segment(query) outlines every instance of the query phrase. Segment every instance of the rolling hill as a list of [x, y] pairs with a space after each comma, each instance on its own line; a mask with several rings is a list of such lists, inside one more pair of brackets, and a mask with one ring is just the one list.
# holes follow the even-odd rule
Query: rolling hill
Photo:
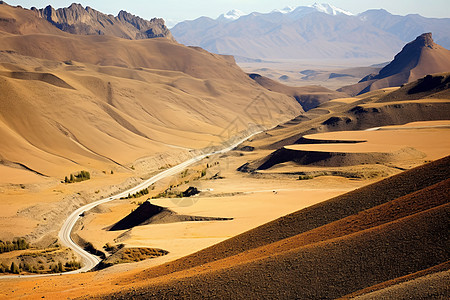
[[[219, 145], [234, 136], [266, 127], [270, 127], [302, 112], [302, 108], [293, 98], [266, 90], [249, 78], [235, 63], [232, 57], [215, 55], [201, 49], [184, 46], [166, 38], [131, 40], [109, 35], [70, 34], [57, 29], [33, 11], [1, 4], [0, 15], [2, 20], [10, 20], [0, 24], [0, 75], [1, 111], [0, 115], [2, 143], [0, 154], [3, 167], [15, 168], [41, 176], [60, 177], [83, 167], [96, 169], [104, 167], [130, 171], [131, 166], [139, 170], [136, 160], [145, 165], [145, 157], [152, 157], [163, 152], [167, 155], [174, 154], [177, 160], [190, 155], [189, 151], [203, 148], [209, 145]], [[272, 107], [269, 117], [254, 118], [253, 111], [267, 112], [267, 107]], [[170, 162], [158, 160], [156, 169]], [[234, 131], [227, 130], [231, 123]]]
[[[411, 279], [419, 279], [425, 275], [448, 270], [449, 250], [447, 238], [449, 205], [447, 195], [449, 187], [449, 157], [409, 171], [278, 219], [187, 257], [139, 273], [118, 292], [101, 294], [101, 298], [113, 299], [144, 298], [154, 297], [164, 299], [172, 297], [214, 297], [241, 298], [266, 297], [273, 298], [334, 299], [356, 293], [360, 295], [387, 288]], [[448, 288], [430, 289], [423, 286], [417, 290], [412, 287], [403, 287], [404, 291], [413, 292], [425, 298], [430, 292], [443, 297], [448, 294]], [[435, 276], [429, 283], [439, 283], [441, 276]]]
[[302, 108], [306, 111], [317, 107], [321, 104], [333, 99], [344, 97], [348, 94], [340, 92], [333, 91], [329, 89], [319, 86], [314, 86], [294, 87], [288, 86], [261, 75], [253, 73], [248, 75], [259, 84], [269, 90], [280, 93], [285, 94], [292, 97], [298, 101], [302, 106]]

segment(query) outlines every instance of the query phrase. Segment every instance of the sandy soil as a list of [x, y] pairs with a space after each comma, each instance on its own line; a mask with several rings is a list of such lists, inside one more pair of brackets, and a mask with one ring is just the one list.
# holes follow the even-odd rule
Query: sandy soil
[[[445, 258], [442, 226], [448, 205], [439, 205], [448, 201], [442, 191], [448, 189], [448, 182], [441, 181], [448, 176], [448, 161], [413, 170], [313, 206], [264, 225], [211, 248], [169, 264], [144, 271], [138, 267], [133, 271], [123, 267], [119, 276], [113, 268], [98, 272], [60, 277], [4, 281], [0, 287], [0, 292], [8, 298], [24, 296], [30, 299], [65, 297], [86, 297], [95, 295], [100, 291], [107, 291], [110, 297], [128, 298], [133, 296], [142, 298], [155, 297], [169, 297], [174, 293], [181, 295], [223, 296], [228, 295], [242, 296], [249, 292], [282, 297], [287, 292], [298, 297], [318, 297], [324, 293], [338, 297], [368, 286], [429, 267]], [[280, 289], [281, 285], [286, 286], [286, 282], [290, 283], [287, 289]], [[317, 276], [312, 285], [311, 276]], [[319, 261], [322, 268], [316, 268]], [[433, 198], [433, 202], [423, 200]], [[366, 247], [367, 243], [371, 243], [372, 247]], [[366, 276], [369, 269], [371, 276]], [[140, 262], [136, 266], [144, 266]]]
[[[394, 152], [406, 147], [411, 147], [426, 154], [428, 160], [434, 160], [446, 156], [450, 147], [450, 128], [441, 127], [431, 128], [426, 128], [430, 126], [448, 125], [448, 122], [422, 122], [417, 124], [417, 123], [408, 124], [402, 127], [391, 126], [384, 129], [373, 131], [356, 131], [324, 133], [303, 136], [304, 138], [316, 140], [359, 141], [363, 142], [352, 144], [325, 144], [303, 145], [297, 145], [287, 146], [288, 149], [302, 151], [329, 151], [353, 153], [376, 152]], [[407, 129], [411, 127], [425, 127], [423, 128], [417, 128]], [[395, 130], [400, 127], [402, 130]]]
[[[208, 171], [209, 175], [219, 173], [224, 179], [195, 181], [190, 184], [206, 192], [198, 196], [180, 203], [175, 199], [158, 199], [150, 200], [153, 204], [166, 207], [180, 214], [197, 216], [234, 218], [230, 221], [190, 222], [163, 224], [153, 224], [135, 227], [130, 231], [122, 231], [116, 232], [106, 231], [105, 228], [112, 225], [128, 214], [137, 205], [129, 203], [142, 201], [146, 199], [118, 200], [102, 206], [101, 213], [88, 215], [83, 222], [84, 229], [76, 232], [84, 239], [91, 241], [99, 248], [108, 243], [120, 242], [130, 247], [148, 247], [159, 248], [169, 251], [168, 255], [150, 260], [140, 265], [151, 266], [161, 264], [192, 253], [217, 243], [296, 210], [309, 206], [369, 183], [369, 181], [358, 181], [335, 177], [324, 177], [305, 182], [298, 181], [294, 179], [279, 178], [265, 179], [248, 177], [235, 171], [236, 168], [247, 160], [246, 156], [229, 156], [218, 160], [221, 165]], [[252, 152], [249, 156], [256, 155]]]

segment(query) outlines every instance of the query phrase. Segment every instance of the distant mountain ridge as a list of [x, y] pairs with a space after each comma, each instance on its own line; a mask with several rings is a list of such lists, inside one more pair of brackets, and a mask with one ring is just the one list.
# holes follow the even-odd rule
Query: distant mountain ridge
[[43, 9], [31, 8], [31, 10], [38, 14], [42, 18], [48, 21], [59, 29], [68, 33], [86, 35], [110, 35], [128, 39], [143, 39], [163, 37], [169, 39], [173, 39], [171, 32], [166, 26], [164, 20], [159, 18], [154, 18], [149, 21], [133, 15], [125, 11], [120, 11], [118, 16], [104, 14], [88, 6], [84, 8], [82, 5], [74, 3], [66, 8], [55, 9], [49, 5]]
[[417, 15], [400, 16], [391, 14], [384, 10], [369, 10], [357, 15], [327, 4], [315, 4], [311, 6], [301, 6], [294, 9], [288, 8], [281, 10], [275, 10], [269, 13], [253, 13], [241, 16], [234, 14], [232, 19], [221, 17], [214, 19], [206, 17], [201, 17], [195, 20], [181, 22], [171, 29], [173, 36], [180, 42], [187, 45], [198, 46], [215, 53], [258, 59], [288, 59], [311, 58], [315, 59], [376, 58], [382, 60], [390, 60], [403, 46], [407, 42], [424, 32], [433, 32], [436, 41], [444, 47], [450, 48], [450, 18], [441, 19], [427, 18]]

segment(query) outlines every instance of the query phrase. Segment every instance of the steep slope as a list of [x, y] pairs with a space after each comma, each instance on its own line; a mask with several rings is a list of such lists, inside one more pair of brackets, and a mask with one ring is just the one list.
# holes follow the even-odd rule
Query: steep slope
[[214, 53], [229, 54], [241, 57], [266, 59], [289, 58], [337, 58], [341, 59], [356, 58], [364, 58], [391, 59], [401, 49], [402, 45], [421, 33], [432, 31], [436, 33], [437, 41], [446, 48], [450, 47], [450, 37], [447, 29], [450, 25], [450, 19], [437, 19], [425, 18], [417, 15], [395, 16], [385, 11], [368, 11], [359, 15], [354, 15], [329, 5], [318, 4], [311, 6], [300, 6], [295, 9], [268, 13], [253, 13], [231, 19], [219, 18], [215, 20], [204, 17], [191, 21], [185, 21], [178, 24], [172, 29], [172, 33], [178, 41], [188, 45], [199, 46]]
[[18, 34], [44, 33], [53, 34], [61, 34], [62, 32], [58, 29], [48, 22], [40, 18], [34, 13], [28, 10], [20, 9], [13, 7], [7, 4], [3, 0], [0, 3], [0, 27], [1, 29], [0, 34], [4, 35], [5, 33]]
[[89, 7], [85, 8], [79, 4], [73, 4], [66, 8], [55, 9], [49, 5], [43, 9], [38, 9], [32, 6], [31, 10], [11, 6], [2, 1], [0, 4], [0, 26], [4, 32], [15, 34], [30, 34], [34, 33], [49, 34], [56, 34], [60, 35], [63, 31], [71, 34], [88, 35], [106, 35], [129, 39], [165, 38], [169, 40], [174, 40], [170, 31], [165, 25], [164, 20], [156, 18], [148, 21], [121, 10], [117, 17], [104, 14]]
[[269, 78], [262, 76], [258, 74], [249, 74], [249, 77], [256, 81], [259, 84], [269, 90], [287, 95], [295, 98], [302, 106], [305, 111], [315, 108], [321, 104], [326, 102], [332, 99], [341, 98], [346, 96], [346, 94], [333, 91], [323, 87], [319, 86], [293, 87], [284, 85]]
[[[319, 299], [334, 299], [383, 282], [401, 277], [446, 263], [450, 257], [447, 238], [449, 206], [447, 194], [450, 187], [448, 169], [449, 157], [418, 168], [281, 218], [197, 253], [137, 275], [130, 284], [134, 288], [126, 288], [120, 293], [109, 294], [108, 298], [114, 299], [158, 297], [163, 299], [178, 296], [247, 298], [253, 297]], [[439, 291], [445, 294], [446, 289]]]
[[[425, 77], [399, 88], [387, 88], [366, 93], [353, 98], [346, 98], [329, 101], [286, 123], [268, 132], [269, 134], [256, 139], [246, 145], [261, 149], [271, 149], [275, 150], [287, 145], [299, 143], [304, 135], [325, 132], [357, 130], [364, 130], [381, 126], [406, 124], [411, 122], [437, 120], [448, 120], [448, 107], [450, 103], [449, 87], [447, 82], [449, 74], [444, 73]], [[429, 81], [439, 84], [420, 84]]]
[[[54, 32], [45, 25], [45, 33], [14, 34], [0, 26], [0, 78], [1, 108], [0, 117], [2, 142], [1, 157], [2, 163], [28, 169], [42, 175], [60, 178], [83, 167], [98, 169], [106, 167], [124, 170], [133, 165], [139, 172], [140, 164], [146, 165], [140, 170], [149, 169], [144, 160], [162, 152], [168, 155], [176, 153], [179, 160], [193, 155], [189, 151], [223, 143], [229, 139], [266, 126], [272, 126], [302, 112], [301, 106], [293, 98], [266, 90], [255, 83], [237, 66], [232, 58], [211, 54], [201, 49], [186, 47], [166, 39], [127, 40], [111, 36], [73, 35], [60, 31]], [[20, 20], [28, 20], [31, 12], [23, 9], [2, 5]], [[151, 168], [158, 168], [169, 163], [159, 159]], [[264, 115], [256, 120], [253, 115], [257, 110]], [[34, 21], [41, 25], [43, 20], [36, 17]], [[233, 123], [233, 132], [225, 129]], [[266, 108], [274, 108], [269, 113]]]
[[446, 72], [450, 70], [450, 51], [434, 43], [431, 33], [424, 33], [408, 44], [403, 48], [401, 52], [397, 54], [392, 62], [381, 70], [377, 75], [369, 75], [362, 79], [357, 85], [350, 86], [339, 89], [352, 95], [361, 94], [369, 91], [387, 87], [399, 86], [406, 83], [416, 80], [428, 74]]

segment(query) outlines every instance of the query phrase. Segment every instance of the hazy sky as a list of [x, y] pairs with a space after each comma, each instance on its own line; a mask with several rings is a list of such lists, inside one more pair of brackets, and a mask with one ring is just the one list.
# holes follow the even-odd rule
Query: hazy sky
[[327, 0], [320, 1], [296, 0], [183, 0], [131, 0], [125, 1], [103, 0], [21, 0], [17, 1], [13, 0], [5, 0], [9, 5], [20, 5], [26, 8], [34, 6], [40, 8], [47, 6], [49, 4], [56, 8], [69, 6], [73, 2], [81, 3], [84, 6], [89, 6], [102, 12], [116, 15], [122, 9], [147, 19], [154, 17], [161, 17], [167, 20], [168, 25], [173, 25], [177, 22], [189, 19], [194, 19], [201, 16], [208, 16], [214, 18], [225, 12], [234, 9], [238, 9], [246, 13], [250, 13], [255, 11], [262, 12], [269, 12], [275, 9], [279, 9], [289, 6], [298, 7], [296, 6], [310, 5], [316, 2], [327, 3], [354, 13], [359, 13], [369, 9], [378, 8], [383, 8], [394, 14], [404, 15], [417, 13], [427, 17], [450, 18], [450, 0]]

